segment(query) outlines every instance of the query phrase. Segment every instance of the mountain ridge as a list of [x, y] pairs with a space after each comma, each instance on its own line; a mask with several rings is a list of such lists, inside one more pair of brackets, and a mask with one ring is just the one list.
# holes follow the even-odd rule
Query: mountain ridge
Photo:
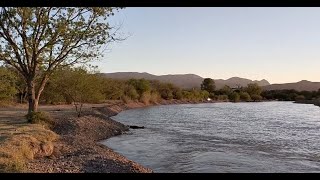
[[[182, 88], [190, 89], [191, 88], [200, 88], [200, 84], [201, 84], [204, 78], [198, 75], [190, 73], [188, 74], [175, 74], [159, 75], [155, 75], [145, 72], [116, 72], [112, 73], [99, 73], [106, 77], [116, 79], [127, 79], [134, 78], [138, 79], [142, 78], [150, 80], [158, 80], [161, 82], [165, 82], [172, 83]], [[245, 86], [250, 83], [257, 83], [261, 86], [270, 85], [270, 84], [267, 80], [263, 79], [259, 81], [258, 80], [254, 80], [254, 81], [249, 79], [237, 77], [232, 77], [230, 78], [225, 80], [221, 79], [214, 79], [216, 84], [217, 89], [221, 88], [225, 85], [227, 85], [231, 87], [244, 86]]]
[[289, 83], [273, 84], [262, 87], [265, 90], [276, 90], [293, 89], [299, 91], [318, 91], [320, 88], [320, 82], [314, 82], [306, 80], [301, 80], [301, 81]]
[[[99, 73], [106, 77], [116, 79], [144, 78], [150, 80], [158, 80], [162, 82], [167, 82], [172, 83], [182, 88], [190, 89], [191, 88], [200, 88], [200, 84], [201, 84], [204, 78], [198, 75], [190, 73], [188, 74], [175, 74], [159, 75], [155, 75], [145, 72], [116, 72], [112, 73]], [[257, 83], [265, 90], [272, 90], [293, 89], [299, 91], [317, 91], [320, 87], [320, 82], [313, 82], [306, 80], [302, 80], [297, 82], [287, 83], [280, 83], [270, 84], [266, 79], [258, 80], [251, 80], [246, 78], [236, 77], [232, 77], [227, 79], [214, 79], [217, 89], [221, 88], [225, 85], [232, 87], [245, 86], [249, 83]]]

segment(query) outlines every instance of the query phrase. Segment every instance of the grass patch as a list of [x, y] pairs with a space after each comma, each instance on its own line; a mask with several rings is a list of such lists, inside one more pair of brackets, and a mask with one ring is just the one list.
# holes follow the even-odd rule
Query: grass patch
[[16, 124], [14, 122], [10, 123], [6, 122], [2, 124], [0, 120], [0, 172], [27, 172], [26, 165], [28, 161], [38, 157], [50, 156], [53, 150], [53, 141], [57, 140], [59, 136], [52, 131], [46, 128], [43, 122], [47, 122], [47, 119], [44, 120], [43, 117], [36, 116], [40, 119], [39, 124], [22, 123]]
[[15, 105], [16, 104], [10, 101], [2, 101], [4, 100], [0, 101], [0, 107], [2, 108], [11, 107]]

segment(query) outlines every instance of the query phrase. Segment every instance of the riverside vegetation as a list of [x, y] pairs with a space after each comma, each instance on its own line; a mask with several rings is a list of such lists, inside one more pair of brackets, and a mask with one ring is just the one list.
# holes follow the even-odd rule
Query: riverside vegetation
[[[285, 101], [308, 100], [313, 100], [320, 97], [320, 90], [311, 92], [307, 91], [303, 91], [299, 92], [294, 90], [276, 90], [264, 91], [256, 84], [248, 84], [247, 87], [241, 87], [233, 88], [226, 86], [220, 89], [215, 89], [214, 80], [209, 78], [205, 78], [200, 88], [182, 89], [170, 83], [164, 83], [154, 80], [137, 79], [123, 80], [117, 80], [104, 77], [99, 74], [95, 67], [90, 66], [74, 67], [60, 68], [53, 73], [51, 78], [47, 81], [47, 88], [44, 90], [39, 102], [42, 104], [74, 104], [80, 117], [83, 103], [102, 103], [111, 100], [120, 100], [126, 103], [133, 102], [141, 102], [147, 104], [151, 103], [155, 104], [159, 103], [163, 100], [173, 100], [171, 99], [199, 102], [206, 102], [209, 98], [213, 101], [229, 101], [233, 102], [246, 101], [277, 100]], [[27, 89], [26, 85], [17, 73], [12, 69], [2, 66], [0, 69], [0, 101], [2, 106], [7, 105], [27, 102]]]

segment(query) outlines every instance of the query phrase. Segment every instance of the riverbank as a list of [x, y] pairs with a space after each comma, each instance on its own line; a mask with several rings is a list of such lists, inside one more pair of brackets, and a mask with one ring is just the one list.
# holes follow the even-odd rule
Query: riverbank
[[52, 130], [59, 135], [59, 139], [54, 144], [54, 149], [51, 155], [47, 157], [39, 158], [33, 160], [28, 163], [26, 172], [55, 173], [142, 173], [148, 173], [153, 171], [136, 163], [113, 151], [109, 148], [99, 143], [99, 141], [124, 133], [128, 131], [128, 127], [109, 118], [113, 114], [105, 113], [108, 111], [102, 111], [109, 105], [86, 105], [82, 117], [78, 118], [73, 108], [57, 106], [53, 106], [55, 109], [50, 108], [46, 110], [53, 118], [55, 122], [55, 126]]
[[77, 118], [75, 113], [73, 107], [67, 105], [59, 106], [48, 106], [42, 110], [50, 113], [50, 114], [54, 119], [56, 124], [53, 131], [59, 135], [59, 139], [54, 144], [54, 148], [52, 154], [49, 156], [35, 159], [27, 163], [27, 168], [26, 172], [33, 172], [72, 173], [86, 172], [111, 173], [149, 173], [153, 170], [144, 167], [115, 152], [111, 149], [99, 143], [102, 140], [125, 133], [129, 130], [127, 126], [113, 120], [109, 118], [116, 115], [120, 112], [125, 110], [144, 107], [157, 105], [178, 104], [187, 104], [202, 103], [200, 102], [176, 100], [169, 101], [162, 101], [161, 103], [151, 104], [147, 104], [136, 102], [123, 103], [122, 101], [114, 101], [104, 104], [86, 104], [84, 108], [84, 114], [81, 118]]
[[320, 99], [316, 99], [318, 100], [303, 100], [295, 101], [295, 103], [306, 104], [314, 104], [315, 106], [319, 106], [320, 108]]

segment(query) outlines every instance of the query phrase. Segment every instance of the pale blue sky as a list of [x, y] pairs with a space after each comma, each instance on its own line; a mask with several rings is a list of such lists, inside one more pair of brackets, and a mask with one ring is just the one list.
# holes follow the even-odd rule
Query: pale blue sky
[[224, 79], [236, 76], [251, 79], [266, 79], [271, 83], [297, 82], [301, 80], [320, 81], [320, 8], [233, 8], [157, 8], [147, 7], [141, 8], [129, 7], [118, 12], [111, 23], [122, 23], [121, 33], [131, 36], [127, 40], [112, 45], [111, 49], [99, 63], [97, 63], [101, 72], [121, 72], [125, 71], [136, 72], [147, 72], [158, 75], [169, 74], [193, 73], [201, 76], [217, 79]]

